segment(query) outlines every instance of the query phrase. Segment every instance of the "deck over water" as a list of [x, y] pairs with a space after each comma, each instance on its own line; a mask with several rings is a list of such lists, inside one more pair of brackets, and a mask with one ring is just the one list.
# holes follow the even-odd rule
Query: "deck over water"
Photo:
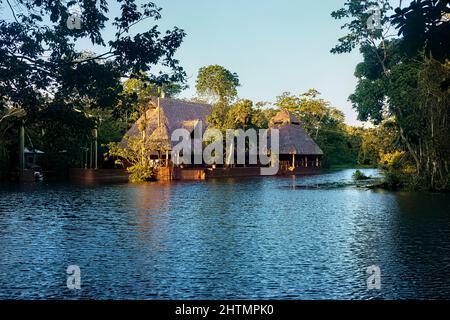
[[[227, 178], [236, 178], [261, 177], [261, 168], [257, 167], [233, 167], [225, 168], [183, 168], [185, 169], [178, 168], [161, 168], [159, 172], [158, 179], [163, 181], [174, 180], [201, 180]], [[283, 176], [301, 175], [310, 174], [316, 174], [322, 172], [322, 168], [314, 167], [305, 168], [304, 166], [300, 168], [296, 168], [292, 170], [279, 170], [278, 175]]]
[[[237, 178], [256, 177], [261, 176], [261, 169], [257, 167], [212, 168], [183, 168], [163, 167], [158, 170], [157, 180], [163, 181], [178, 180], [184, 180], [188, 181], [224, 178]], [[120, 169], [70, 169], [70, 181], [85, 184], [108, 183], [124, 183], [128, 182], [128, 175], [126, 170]], [[322, 168], [312, 167], [307, 168], [303, 167], [292, 170], [280, 170], [278, 175], [284, 175], [288, 176], [295, 175], [316, 174], [322, 172]]]

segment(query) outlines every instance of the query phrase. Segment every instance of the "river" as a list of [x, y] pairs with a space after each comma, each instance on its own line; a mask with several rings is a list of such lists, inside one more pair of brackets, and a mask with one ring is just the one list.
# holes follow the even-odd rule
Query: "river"
[[[391, 192], [370, 190], [352, 185], [351, 175], [355, 170], [345, 169], [314, 176], [291, 178], [261, 178], [191, 182], [81, 186], [65, 184], [34, 184], [26, 186], [0, 186], [0, 299], [413, 299], [450, 298], [450, 196], [441, 194]], [[68, 265], [78, 265], [81, 271], [81, 290], [71, 290], [66, 287]], [[381, 274], [381, 290], [368, 290], [366, 268], [373, 265], [379, 266]], [[377, 177], [379, 171], [366, 169], [364, 173]]]

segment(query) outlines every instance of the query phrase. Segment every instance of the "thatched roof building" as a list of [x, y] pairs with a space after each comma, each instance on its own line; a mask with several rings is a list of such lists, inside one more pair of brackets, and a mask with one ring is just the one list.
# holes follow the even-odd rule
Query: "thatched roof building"
[[156, 101], [152, 102], [147, 112], [146, 117], [142, 116], [130, 129], [126, 135], [129, 136], [136, 136], [140, 134], [140, 127], [143, 121], [146, 121], [146, 134], [152, 142], [155, 142], [164, 147], [163, 149], [170, 150], [173, 146], [171, 141], [171, 137], [174, 130], [184, 128], [192, 132], [197, 125], [201, 123], [203, 132], [205, 131], [206, 123], [206, 117], [212, 114], [212, 106], [205, 104], [193, 103], [175, 99], [164, 98], [160, 99], [159, 110]]
[[301, 126], [299, 120], [290, 112], [286, 110], [282, 110], [275, 115], [270, 122], [269, 127], [272, 129], [279, 129], [279, 151], [281, 155], [295, 154], [296, 155], [321, 156], [323, 152], [320, 148]]
[[[202, 134], [206, 130], [207, 124], [206, 119], [212, 112], [212, 107], [207, 104], [202, 104], [194, 103], [173, 99], [160, 99], [160, 107], [158, 108], [156, 102], [152, 103], [147, 112], [146, 117], [142, 116], [132, 127], [127, 133], [127, 136], [136, 136], [140, 135], [140, 129], [144, 121], [146, 122], [146, 135], [149, 139], [150, 147], [158, 146], [157, 150], [166, 152], [166, 158], [169, 159], [168, 151], [172, 150], [174, 146], [170, 139], [175, 129], [184, 128], [192, 133], [198, 124], [202, 124]], [[301, 126], [297, 118], [291, 113], [285, 110], [281, 110], [270, 122], [269, 129], [279, 129], [279, 151], [281, 163], [292, 167], [309, 166], [320, 166], [320, 161], [323, 154], [321, 149], [305, 131]], [[124, 138], [121, 144], [127, 144]], [[152, 155], [158, 154], [155, 151]], [[270, 140], [268, 146], [270, 150]]]

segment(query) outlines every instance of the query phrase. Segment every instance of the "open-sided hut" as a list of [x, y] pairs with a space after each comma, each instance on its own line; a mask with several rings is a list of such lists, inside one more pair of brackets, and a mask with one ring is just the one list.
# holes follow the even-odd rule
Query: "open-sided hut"
[[307, 168], [320, 167], [322, 164], [322, 160], [323, 152], [320, 148], [301, 126], [299, 120], [290, 112], [286, 110], [280, 110], [271, 120], [269, 126], [272, 129], [279, 129], [279, 142], [280, 164], [282, 171], [292, 171], [299, 168]]

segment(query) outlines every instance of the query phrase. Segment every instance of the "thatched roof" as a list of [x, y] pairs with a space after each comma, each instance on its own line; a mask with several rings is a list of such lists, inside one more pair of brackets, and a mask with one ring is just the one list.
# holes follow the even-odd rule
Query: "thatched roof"
[[[205, 131], [206, 123], [206, 117], [212, 114], [212, 106], [205, 104], [193, 103], [175, 99], [160, 99], [160, 110], [158, 110], [156, 100], [151, 103], [147, 112], [146, 117], [142, 116], [131, 128], [126, 135], [129, 136], [136, 136], [140, 134], [139, 127], [146, 120], [146, 134], [149, 138], [152, 144], [156, 143], [161, 146], [166, 146], [165, 148], [170, 149], [173, 145], [170, 139], [174, 130], [184, 128], [191, 132], [193, 131], [195, 127], [201, 123], [203, 132]], [[157, 127], [160, 120], [161, 127]]]
[[320, 148], [301, 126], [299, 120], [290, 112], [286, 110], [281, 110], [278, 114], [273, 117], [268, 127], [279, 130], [279, 154], [285, 154], [310, 155], [323, 155], [323, 152]]
[[[170, 140], [173, 131], [180, 128], [184, 128], [191, 132], [201, 123], [203, 134], [207, 126], [206, 119], [212, 112], [212, 107], [207, 104], [202, 104], [194, 103], [173, 99], [161, 99], [159, 112], [154, 101], [147, 112], [146, 119], [142, 116], [132, 127], [127, 133], [127, 136], [136, 136], [140, 135], [139, 126], [144, 120], [147, 123], [146, 134], [152, 145], [157, 145], [162, 149], [170, 150], [174, 145]], [[278, 114], [273, 117], [270, 123], [269, 127], [279, 129], [280, 135], [280, 154], [317, 155], [323, 155], [322, 151], [309, 135], [305, 131], [301, 126], [297, 118], [291, 113], [285, 110], [281, 110]], [[159, 113], [161, 127], [158, 127], [158, 112]], [[124, 139], [121, 144], [126, 145]]]
[[291, 124], [299, 125], [300, 124], [297, 118], [290, 112], [284, 109], [282, 109], [271, 119], [270, 123], [270, 127]]

